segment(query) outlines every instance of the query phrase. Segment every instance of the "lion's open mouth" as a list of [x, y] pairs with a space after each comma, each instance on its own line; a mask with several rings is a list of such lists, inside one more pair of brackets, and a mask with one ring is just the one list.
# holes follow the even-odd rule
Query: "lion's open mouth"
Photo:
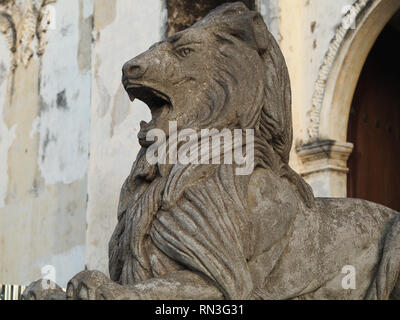
[[155, 121], [159, 118], [166, 115], [169, 111], [171, 107], [171, 102], [168, 96], [161, 92], [155, 89], [148, 87], [140, 85], [131, 84], [125, 87], [131, 101], [138, 99], [142, 101], [147, 104], [151, 112], [152, 116], [152, 120], [148, 123], [144, 121], [141, 122], [141, 129], [150, 129], [155, 126]]

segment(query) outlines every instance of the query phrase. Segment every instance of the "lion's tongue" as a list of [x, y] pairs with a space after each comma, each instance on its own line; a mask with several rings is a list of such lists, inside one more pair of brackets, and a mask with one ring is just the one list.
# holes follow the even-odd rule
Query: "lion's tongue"
[[167, 104], [161, 107], [151, 109], [152, 117], [152, 121], [148, 122], [142, 120], [140, 123], [140, 127], [142, 135], [146, 135], [148, 131], [152, 129], [157, 127], [157, 123], [156, 123], [159, 118], [161, 118], [166, 115], [169, 111], [169, 105]]

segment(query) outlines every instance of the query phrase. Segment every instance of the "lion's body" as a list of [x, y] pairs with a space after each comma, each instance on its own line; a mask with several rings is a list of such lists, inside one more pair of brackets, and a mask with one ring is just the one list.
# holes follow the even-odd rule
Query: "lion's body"
[[[308, 287], [300, 297], [311, 299], [365, 299], [368, 295], [370, 286], [374, 284], [376, 273], [380, 265], [384, 247], [388, 248], [385, 237], [392, 227], [399, 228], [398, 222], [395, 226], [394, 221], [400, 215], [395, 211], [381, 205], [358, 199], [327, 199], [321, 198], [316, 201], [317, 206], [314, 214], [320, 216], [318, 226], [314, 240], [310, 242], [308, 250], [313, 249], [315, 259], [311, 259], [315, 274], [320, 274], [319, 283], [312, 278], [312, 274], [307, 275], [313, 285]], [[347, 281], [343, 281], [348, 271], [345, 266], [354, 267], [355, 288], [344, 287]], [[396, 283], [386, 283], [393, 288]], [[384, 295], [380, 298], [386, 299], [390, 297]], [[400, 268], [400, 264], [396, 262], [396, 268]], [[394, 251], [389, 254], [399, 254]], [[293, 247], [292, 251], [297, 248]], [[299, 251], [303, 254], [307, 253]]]
[[[398, 213], [381, 205], [358, 199], [339, 199], [317, 198], [314, 210], [298, 205], [298, 211], [292, 215], [288, 214], [291, 208], [295, 211], [295, 206], [290, 198], [285, 201], [275, 198], [273, 190], [280, 184], [280, 195], [283, 189], [290, 193], [290, 186], [273, 177], [272, 173], [265, 172], [261, 174], [256, 172], [257, 179], [265, 180], [265, 186], [252, 191], [251, 194], [258, 193], [257, 206], [265, 206], [265, 211], [259, 213], [254, 225], [259, 225], [259, 237], [263, 237], [265, 247], [258, 249], [262, 254], [258, 257], [260, 265], [253, 267], [257, 281], [260, 282], [260, 277], [264, 277], [263, 284], [256, 291], [259, 298], [284, 299], [362, 299], [367, 297], [370, 287], [374, 282], [382, 257], [385, 246], [385, 237], [392, 228], [400, 228], [399, 222], [395, 223], [399, 218]], [[342, 272], [345, 266], [354, 267], [355, 275], [355, 288], [349, 288], [343, 287], [343, 279], [347, 276], [347, 271]], [[400, 269], [400, 259], [393, 256], [392, 267]], [[388, 283], [389, 290], [394, 287], [395, 283]], [[268, 261], [268, 268], [263, 268], [264, 261]], [[400, 252], [394, 250], [390, 255], [395, 255]], [[269, 206], [273, 202], [273, 215]], [[260, 186], [261, 181], [257, 181], [256, 185]], [[277, 182], [271, 184], [272, 179]], [[263, 197], [263, 193], [270, 196]], [[384, 296], [380, 298], [389, 298], [389, 296]]]
[[[201, 273], [221, 290], [226, 298], [241, 299], [389, 299], [399, 277], [392, 277], [392, 281], [387, 281], [387, 270], [400, 270], [399, 247], [385, 240], [394, 228], [394, 241], [400, 243], [400, 215], [391, 209], [364, 200], [317, 198], [314, 207], [308, 208], [292, 184], [278, 176], [270, 169], [257, 169], [244, 184], [238, 182], [231, 165], [222, 165], [207, 178], [186, 188], [182, 196], [173, 208], [157, 211], [151, 224], [143, 253], [145, 261], [149, 261], [149, 274], [144, 277], [134, 271], [134, 259], [125, 256], [122, 272], [115, 280], [124, 285], [128, 285], [188, 269]], [[345, 266], [351, 266], [355, 272], [355, 288], [345, 288], [342, 283], [347, 273], [342, 273]], [[385, 272], [379, 275], [379, 269], [387, 258]], [[123, 224], [125, 229], [130, 220], [127, 216]], [[129, 277], [129, 272], [137, 275]]]

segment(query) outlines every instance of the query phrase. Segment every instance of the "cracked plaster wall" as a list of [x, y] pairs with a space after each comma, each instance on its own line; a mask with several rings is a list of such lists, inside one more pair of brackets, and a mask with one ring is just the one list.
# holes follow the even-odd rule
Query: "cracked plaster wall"
[[[34, 52], [26, 64], [18, 63], [15, 70], [11, 69], [11, 52], [5, 43], [3, 35], [0, 35], [0, 214], [0, 283], [13, 284], [27, 284], [41, 276], [41, 268], [45, 265], [53, 265], [56, 269], [56, 280], [63, 286], [77, 272], [83, 269], [85, 264], [88, 152], [90, 107], [91, 59], [91, 31], [93, 5], [91, 0], [58, 0], [52, 5], [56, 14], [56, 29], [46, 31], [47, 44], [42, 56], [36, 50], [35, 37], [32, 44]], [[27, 11], [30, 1], [17, 3], [22, 13]], [[18, 25], [22, 23], [29, 25], [26, 17]]]

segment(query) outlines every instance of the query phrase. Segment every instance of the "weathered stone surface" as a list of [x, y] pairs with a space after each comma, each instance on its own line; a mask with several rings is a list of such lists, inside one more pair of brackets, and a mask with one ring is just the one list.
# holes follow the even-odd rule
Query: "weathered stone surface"
[[[67, 290], [68, 299], [390, 299], [400, 299], [400, 215], [391, 209], [362, 200], [314, 198], [310, 187], [287, 165], [292, 142], [291, 101], [289, 78], [282, 54], [259, 14], [249, 10], [241, 3], [222, 5], [190, 28], [154, 45], [150, 50], [127, 62], [123, 69], [123, 83], [130, 97], [141, 99], [149, 105], [153, 115], [152, 121], [143, 124], [138, 136], [142, 148], [121, 190], [117, 225], [109, 245], [109, 264], [111, 280], [97, 271], [82, 271], [69, 282]], [[151, 165], [146, 159], [146, 151], [150, 144], [145, 138], [150, 129], [158, 128], [168, 133], [168, 121], [177, 121], [178, 129], [226, 128], [230, 130], [252, 128], [255, 132], [255, 171], [250, 175], [235, 175], [236, 164], [205, 165], [161, 164]], [[356, 287], [348, 290], [342, 284], [344, 266], [352, 266], [356, 272]]]

